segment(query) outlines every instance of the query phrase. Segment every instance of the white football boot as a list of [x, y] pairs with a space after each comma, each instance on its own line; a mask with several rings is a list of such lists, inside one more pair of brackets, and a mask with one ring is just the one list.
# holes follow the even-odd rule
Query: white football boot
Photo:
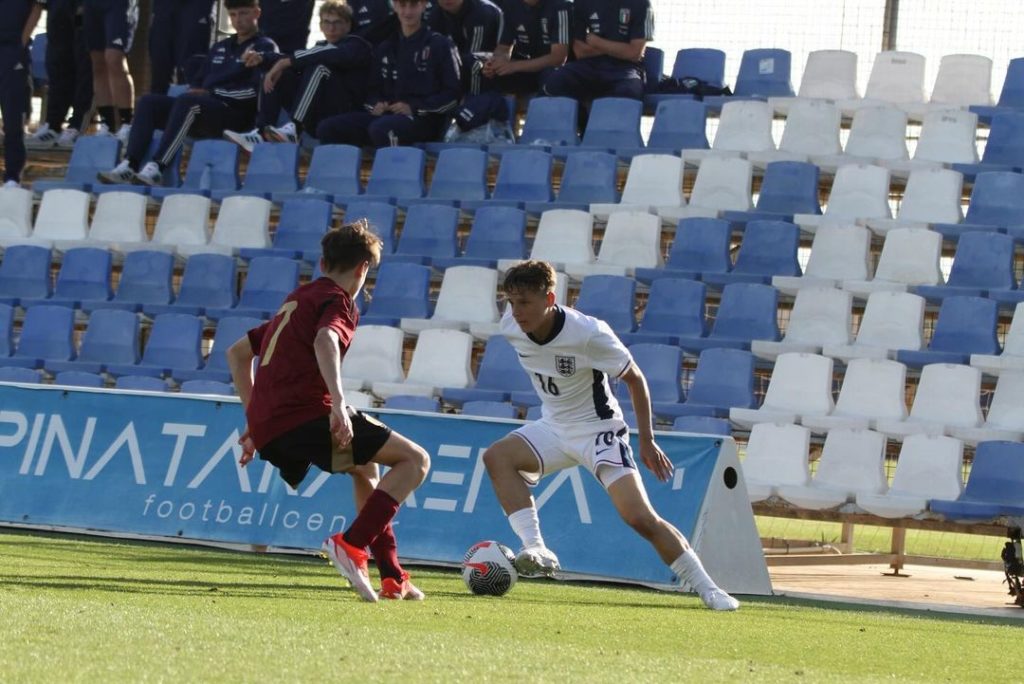
[[522, 548], [517, 554], [514, 563], [517, 572], [524, 577], [553, 576], [560, 570], [560, 564], [555, 554], [543, 545], [535, 545]]

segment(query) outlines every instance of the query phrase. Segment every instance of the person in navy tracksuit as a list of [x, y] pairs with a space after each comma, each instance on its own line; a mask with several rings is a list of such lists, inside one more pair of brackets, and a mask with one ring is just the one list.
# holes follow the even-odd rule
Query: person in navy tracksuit
[[185, 82], [185, 66], [193, 56], [207, 53], [212, 39], [215, 0], [153, 0], [148, 47], [150, 62], [150, 93], [166, 93], [173, 79], [178, 83]]
[[[162, 172], [174, 159], [189, 134], [219, 138], [227, 128], [244, 130], [252, 126], [255, 118], [261, 71], [248, 63], [258, 64], [261, 55], [275, 53], [278, 46], [259, 31], [258, 22], [260, 11], [258, 0], [225, 0], [235, 35], [214, 44], [189, 91], [176, 98], [160, 94], [151, 94], [139, 99], [137, 119], [131, 129], [125, 159], [113, 169], [98, 175], [103, 182], [126, 183], [134, 180], [147, 185], [159, 185], [162, 180]], [[138, 169], [156, 129], [164, 129], [152, 161]]]
[[331, 117], [322, 121], [317, 128], [317, 137], [322, 143], [371, 144], [376, 147], [404, 145], [440, 139], [449, 123], [460, 98], [459, 57], [454, 45], [449, 38], [432, 31], [422, 23], [427, 0], [395, 0], [394, 5], [400, 26], [400, 33], [380, 45], [375, 52], [365, 110]]
[[0, 115], [3, 119], [4, 131], [4, 185], [18, 186], [26, 157], [24, 138], [24, 125], [29, 109], [31, 92], [29, 42], [45, 4], [45, 0], [0, 0], [0, 15], [5, 19], [0, 24]]
[[573, 23], [574, 41], [572, 49], [577, 59], [553, 71], [546, 79], [543, 88], [548, 96], [564, 96], [586, 101], [601, 97], [622, 97], [642, 99], [644, 86], [642, 61], [646, 43], [654, 38], [654, 15], [650, 0], [575, 0]]
[[350, 0], [346, 3], [352, 8], [353, 22], [352, 32], [367, 40], [375, 47], [398, 31], [397, 18], [389, 0]]
[[429, 10], [427, 21], [429, 27], [437, 32], [450, 37], [458, 49], [462, 64], [463, 89], [470, 94], [480, 93], [482, 84], [482, 68], [485, 61], [495, 49], [502, 33], [503, 14], [501, 9], [489, 0], [436, 0], [436, 5]]
[[503, 30], [493, 57], [483, 65], [483, 76], [494, 81], [493, 86], [487, 85], [485, 89], [493, 88], [504, 93], [531, 94], [539, 91], [544, 79], [551, 70], [566, 64], [572, 40], [572, 0], [507, 0], [504, 6]]
[[315, 2], [311, 0], [262, 0], [262, 23], [265, 28], [265, 32], [279, 47], [282, 52], [292, 52], [306, 47], [308, 41], [312, 16]]
[[131, 49], [138, 22], [138, 0], [83, 0], [83, 29], [92, 64], [93, 86], [96, 106], [101, 122], [100, 134], [115, 134], [123, 142], [127, 137], [133, 117], [134, 86], [127, 62], [127, 55]]

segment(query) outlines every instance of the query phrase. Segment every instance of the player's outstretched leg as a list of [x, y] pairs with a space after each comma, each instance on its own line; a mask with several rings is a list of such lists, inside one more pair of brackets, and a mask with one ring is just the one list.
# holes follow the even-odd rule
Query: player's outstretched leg
[[656, 513], [650, 503], [638, 474], [634, 471], [618, 478], [606, 485], [610, 498], [624, 521], [652, 544], [661, 558], [684, 583], [695, 591], [707, 607], [714, 610], [732, 611], [739, 608], [739, 602], [716, 585], [704, 568], [699, 558], [679, 531]]
[[552, 576], [561, 569], [556, 555], [547, 548], [541, 534], [535, 502], [521, 473], [530, 473], [540, 477], [540, 465], [535, 455], [523, 439], [513, 433], [491, 445], [484, 454], [484, 462], [496, 493], [510, 524], [523, 544], [516, 556], [515, 565], [518, 572], [524, 576]]

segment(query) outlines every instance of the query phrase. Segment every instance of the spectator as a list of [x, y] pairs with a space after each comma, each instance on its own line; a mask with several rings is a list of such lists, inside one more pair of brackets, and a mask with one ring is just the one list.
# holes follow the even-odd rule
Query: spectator
[[317, 136], [323, 143], [340, 143], [375, 146], [404, 145], [439, 139], [443, 134], [459, 101], [459, 58], [451, 39], [430, 30], [423, 22], [426, 0], [393, 0], [401, 31], [380, 45], [375, 52], [365, 110], [334, 116], [322, 121], [317, 128]]
[[127, 142], [133, 115], [134, 89], [126, 58], [131, 48], [138, 20], [138, 0], [84, 0], [83, 27], [92, 65], [94, 100], [101, 121], [98, 135], [110, 135], [114, 131], [123, 144]]
[[[90, 59], [83, 31], [83, 0], [48, 0], [46, 7], [46, 21], [47, 43], [45, 58], [48, 80], [45, 119], [35, 132], [26, 138], [26, 147], [33, 149], [42, 149], [55, 147], [71, 148], [82, 130], [87, 124], [86, 118], [92, 108], [93, 86]], [[70, 108], [71, 114], [64, 126]]]
[[290, 53], [305, 48], [309, 39], [310, 27], [315, 1], [311, 0], [262, 0], [263, 20], [267, 36], [275, 42], [283, 53]]
[[18, 187], [26, 156], [23, 123], [29, 110], [31, 86], [29, 81], [31, 60], [28, 47], [32, 33], [40, 17], [44, 4], [38, 0], [0, 0], [0, 10], [7, 19], [0, 23], [0, 115], [3, 119], [4, 129], [4, 187]]
[[[176, 98], [163, 94], [149, 94], [140, 99], [137, 123], [131, 129], [125, 158], [112, 170], [98, 174], [101, 181], [112, 183], [127, 183], [135, 181], [148, 185], [159, 185], [162, 181], [162, 172], [176, 156], [187, 134], [220, 137], [226, 128], [243, 129], [251, 127], [255, 119], [260, 72], [255, 66], [261, 55], [276, 52], [276, 44], [259, 31], [260, 6], [258, 0], [226, 0], [225, 4], [235, 35], [214, 44], [189, 91]], [[139, 166], [156, 129], [164, 129], [153, 159], [139, 170]]]
[[351, 7], [353, 16], [353, 32], [367, 40], [375, 47], [398, 31], [398, 23], [390, 0], [350, 0], [347, 4]]
[[[320, 8], [320, 26], [325, 38], [309, 49], [298, 50], [289, 55], [269, 55], [265, 60], [273, 65], [264, 76], [255, 128], [247, 132], [225, 131], [224, 136], [250, 152], [255, 145], [265, 141], [296, 142], [305, 129], [315, 130], [320, 120], [332, 115], [352, 111], [360, 107], [365, 99], [367, 75], [374, 50], [368, 40], [350, 33], [352, 26], [352, 9], [340, 0], [325, 0]], [[280, 127], [276, 126], [283, 107], [292, 115], [292, 121]]]
[[153, 0], [149, 37], [150, 77], [150, 93], [166, 93], [172, 80], [178, 83], [186, 83], [185, 66], [194, 55], [206, 55], [211, 44], [215, 0]]
[[504, 93], [531, 94], [540, 91], [544, 79], [551, 70], [565, 64], [568, 57], [572, 33], [571, 28], [572, 0], [508, 0], [504, 7], [505, 12], [502, 33], [492, 58], [483, 64], [483, 77], [494, 80], [494, 88]]
[[463, 88], [467, 93], [474, 94], [481, 92], [482, 66], [495, 49], [502, 31], [502, 10], [489, 0], [437, 0], [437, 5], [428, 13], [428, 25], [432, 30], [450, 37], [456, 45], [461, 59]]
[[586, 101], [601, 97], [625, 97], [642, 100], [644, 87], [642, 61], [646, 43], [653, 39], [654, 15], [650, 0], [575, 0], [574, 5], [573, 28], [574, 36], [573, 51], [577, 60], [556, 69], [546, 78], [543, 88], [545, 94], [552, 96], [564, 96]]

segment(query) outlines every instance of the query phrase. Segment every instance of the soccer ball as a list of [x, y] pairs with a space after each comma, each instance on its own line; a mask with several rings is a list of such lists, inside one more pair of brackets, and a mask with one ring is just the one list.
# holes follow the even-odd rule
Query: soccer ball
[[475, 544], [466, 552], [463, 562], [463, 579], [468, 589], [473, 593], [479, 595], [501, 596], [508, 592], [516, 583], [518, 575], [514, 565], [514, 554], [509, 548], [495, 541], [482, 541]]

